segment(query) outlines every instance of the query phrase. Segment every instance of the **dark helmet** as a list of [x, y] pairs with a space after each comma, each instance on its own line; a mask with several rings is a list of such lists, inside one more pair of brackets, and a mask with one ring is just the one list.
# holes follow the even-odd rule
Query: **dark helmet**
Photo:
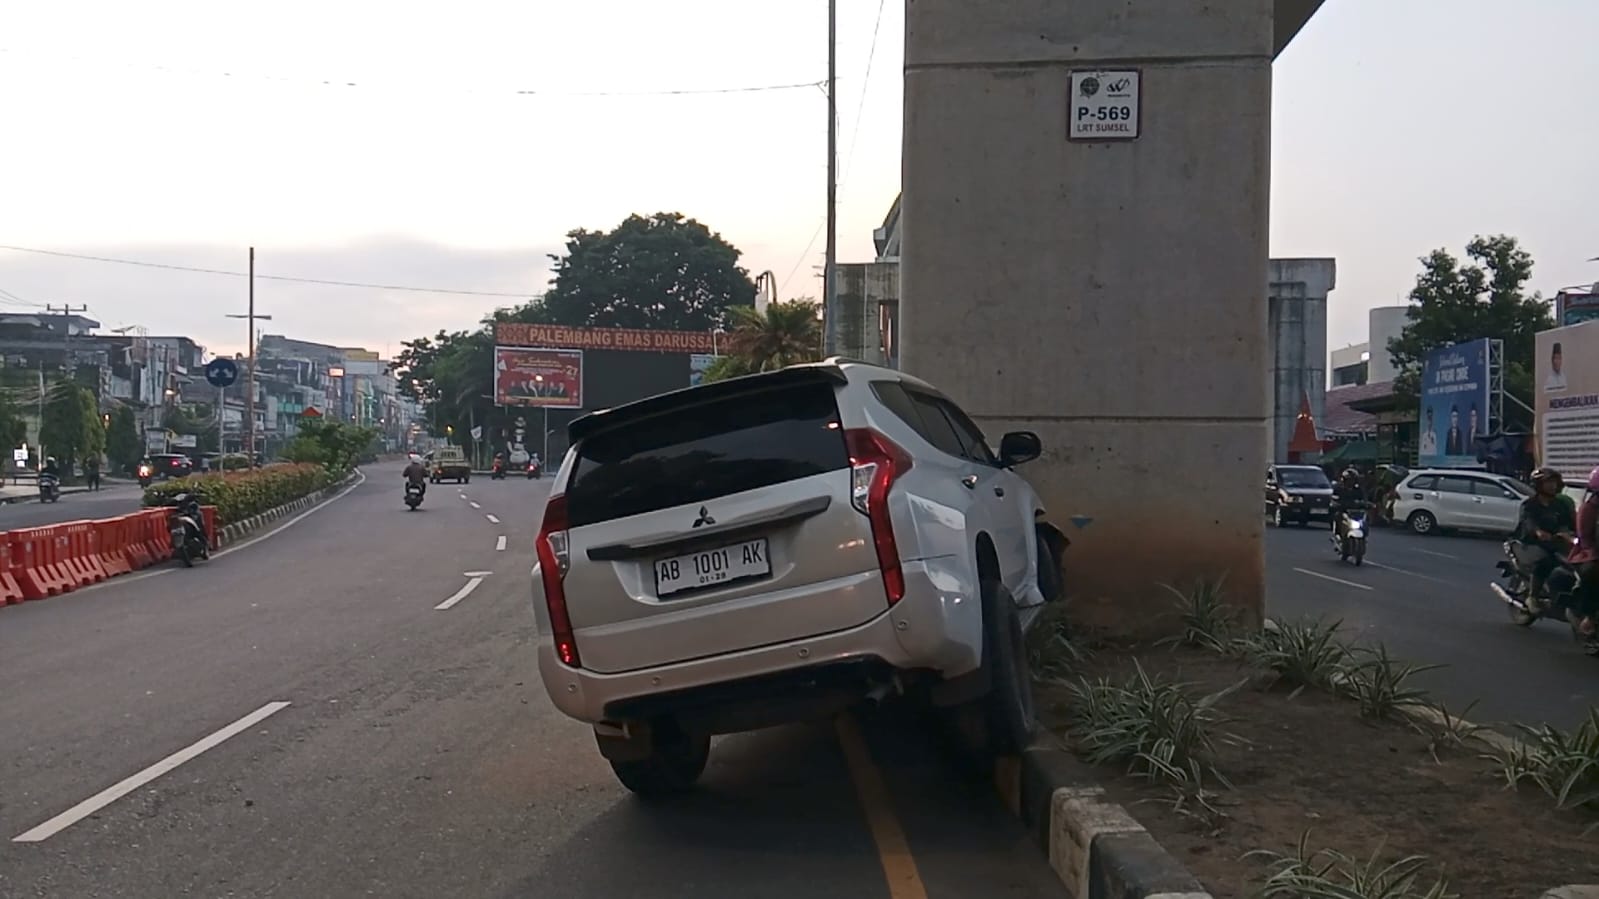
[[1533, 471], [1531, 478], [1531, 483], [1535, 488], [1539, 488], [1546, 482], [1553, 482], [1557, 489], [1564, 489], [1564, 481], [1562, 476], [1556, 469], [1541, 467]]
[[1351, 482], [1358, 481], [1360, 474], [1354, 467], [1348, 467], [1341, 473], [1341, 479], [1347, 482]]

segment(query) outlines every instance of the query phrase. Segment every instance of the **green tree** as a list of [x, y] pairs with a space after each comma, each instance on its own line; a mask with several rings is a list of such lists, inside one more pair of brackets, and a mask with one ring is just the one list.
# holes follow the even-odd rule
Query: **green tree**
[[132, 409], [126, 406], [120, 406], [112, 415], [106, 438], [106, 450], [113, 469], [120, 471], [131, 471], [143, 455], [144, 447]]
[[70, 381], [59, 381], [52, 385], [47, 392], [40, 437], [46, 453], [56, 457], [64, 470], [70, 470], [76, 461], [98, 456], [105, 446], [105, 435], [95, 397], [92, 392]]
[[520, 311], [519, 320], [570, 325], [676, 330], [707, 330], [721, 323], [728, 307], [753, 305], [756, 287], [745, 269], [736, 264], [741, 254], [735, 247], [701, 223], [675, 212], [648, 216], [632, 215], [610, 232], [577, 229], [568, 233], [565, 255], [552, 256], [555, 274], [552, 287], [541, 300]]
[[296, 438], [286, 446], [281, 455], [289, 461], [323, 464], [336, 471], [345, 471], [357, 464], [367, 454], [379, 435], [375, 429], [351, 425], [337, 421], [324, 419], [302, 419]]
[[19, 414], [11, 398], [0, 392], [0, 441], [4, 441], [5, 445], [12, 448], [21, 446], [27, 438], [27, 423]]
[[[1421, 259], [1422, 269], [1410, 294], [1409, 325], [1388, 346], [1393, 363], [1400, 372], [1394, 391], [1415, 405], [1423, 360], [1430, 350], [1486, 337], [1504, 340], [1505, 391], [1528, 404], [1533, 396], [1535, 363], [1535, 334], [1554, 326], [1551, 305], [1536, 293], [1528, 295], [1523, 289], [1533, 270], [1533, 259], [1512, 236], [1477, 236], [1467, 245], [1464, 265], [1445, 249], [1437, 249]], [[1515, 403], [1505, 404], [1506, 428], [1531, 426], [1530, 416]]]

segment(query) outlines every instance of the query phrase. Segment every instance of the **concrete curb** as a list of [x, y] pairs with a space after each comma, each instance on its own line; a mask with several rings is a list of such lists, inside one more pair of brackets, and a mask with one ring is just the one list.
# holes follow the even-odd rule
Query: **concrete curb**
[[995, 762], [994, 779], [1001, 799], [1033, 835], [1072, 899], [1213, 899], [1195, 877], [1157, 842], [1123, 806], [1104, 799], [1104, 790], [1093, 782], [1103, 776], [1060, 748], [1039, 744], [1017, 757], [1004, 757]]
[[241, 541], [252, 533], [278, 520], [324, 502], [357, 481], [360, 476], [358, 468], [345, 479], [313, 493], [239, 522], [224, 525], [216, 538], [216, 548], [220, 549]]

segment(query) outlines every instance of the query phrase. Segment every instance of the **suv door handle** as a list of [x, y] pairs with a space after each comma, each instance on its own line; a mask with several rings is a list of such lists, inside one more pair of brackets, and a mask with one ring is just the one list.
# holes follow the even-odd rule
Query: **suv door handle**
[[975, 475], [967, 475], [960, 478], [960, 483], [968, 489], [974, 489], [978, 481], [978, 477]]

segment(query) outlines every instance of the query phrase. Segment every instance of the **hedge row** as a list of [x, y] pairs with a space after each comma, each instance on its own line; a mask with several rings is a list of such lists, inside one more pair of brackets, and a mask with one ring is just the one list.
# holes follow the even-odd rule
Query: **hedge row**
[[198, 490], [205, 503], [216, 506], [220, 525], [238, 522], [331, 486], [339, 477], [320, 464], [278, 464], [256, 470], [199, 475], [154, 484], [145, 489], [143, 503], [147, 507], [165, 505], [177, 494]]

